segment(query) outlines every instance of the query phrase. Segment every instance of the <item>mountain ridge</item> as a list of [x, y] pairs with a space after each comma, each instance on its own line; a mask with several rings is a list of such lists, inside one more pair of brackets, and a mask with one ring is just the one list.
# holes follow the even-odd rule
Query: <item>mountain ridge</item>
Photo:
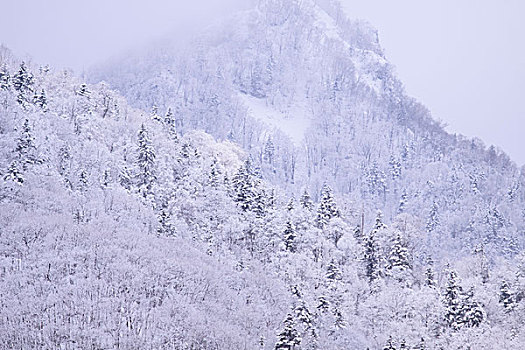
[[[166, 52], [135, 57], [93, 75], [93, 81], [105, 76], [124, 96], [104, 83], [88, 84], [67, 72], [26, 64], [4, 51], [0, 52], [0, 326], [1, 348], [242, 349], [410, 349], [479, 348], [520, 349], [525, 342], [525, 332], [518, 326], [525, 315], [524, 194], [524, 176], [507, 157], [474, 141], [445, 133], [424, 107], [405, 95], [388, 62], [368, 60], [359, 50], [347, 50], [312, 24], [311, 3], [288, 0], [263, 0], [245, 26], [234, 26], [220, 45], [206, 46], [203, 40], [177, 58]], [[277, 122], [269, 127], [252, 117], [242, 99], [259, 103], [264, 114], [276, 112], [276, 119], [305, 102], [312, 123], [301, 144], [293, 143]], [[373, 44], [375, 39], [341, 17], [358, 48]], [[378, 91], [358, 77], [361, 70], [379, 84]]]
[[[333, 25], [318, 25], [320, 8], [312, 2], [276, 1], [262, 1], [249, 17], [226, 26], [227, 36], [220, 30], [213, 30], [212, 36], [228, 38], [217, 45], [206, 46], [206, 34], [198, 42], [196, 50], [183, 58], [165, 56], [160, 64], [150, 56], [152, 71], [134, 69], [132, 65], [127, 68], [141, 78], [137, 85], [127, 85], [119, 90], [132, 102], [146, 109], [157, 107], [177, 109], [190, 128], [201, 128], [221, 139], [229, 139], [240, 144], [257, 162], [267, 179], [295, 192], [306, 186], [319, 193], [322, 183], [328, 180], [342, 195], [350, 195], [354, 202], [366, 201], [369, 207], [378, 206], [391, 220], [397, 213], [396, 208], [404, 190], [415, 200], [414, 207], [425, 208], [430, 212], [434, 201], [417, 199], [419, 190], [437, 181], [443, 187], [452, 186], [444, 182], [443, 177], [459, 177], [463, 179], [456, 187], [469, 188], [471, 179], [493, 172], [488, 160], [515, 182], [503, 185], [509, 189], [521, 181], [520, 171], [505, 154], [491, 146], [488, 150], [477, 140], [447, 133], [424, 106], [406, 95], [402, 84], [393, 74], [393, 68], [383, 57], [378, 45], [377, 32], [369, 27], [347, 20], [337, 3], [331, 4], [333, 13], [339, 13], [338, 19], [344, 26], [334, 39]], [[279, 131], [273, 135], [279, 119], [270, 120], [270, 129], [253, 120], [244, 124], [247, 114], [246, 98], [238, 101], [239, 93], [265, 106], [266, 115], [286, 115], [292, 110], [312, 121], [309, 130], [305, 130], [305, 142], [297, 147], [285, 140], [287, 132]], [[278, 165], [265, 163], [262, 158], [266, 142], [270, 139], [274, 145], [279, 143], [287, 156]], [[434, 171], [431, 164], [447, 158], [449, 170], [442, 166], [441, 174], [430, 175], [421, 185], [417, 175]], [[400, 180], [387, 178], [392, 171], [392, 162], [397, 163], [416, 179], [404, 179], [403, 171]], [[231, 115], [229, 122], [215, 115], [202, 118], [198, 114], [206, 115], [215, 102], [219, 100], [220, 115]], [[329, 140], [317, 131], [325, 129], [325, 136], [332, 125], [340, 125], [339, 130], [330, 130], [335, 140]], [[202, 62], [192, 78], [184, 77], [194, 62]], [[388, 205], [378, 205], [377, 194], [390, 201]], [[207, 125], [206, 118], [217, 121], [219, 125]], [[502, 193], [496, 202], [506, 206]], [[195, 82], [196, 75], [203, 75], [203, 83]], [[209, 85], [220, 86], [202, 91], [200, 87]], [[108, 73], [107, 80], [121, 85]], [[445, 208], [449, 199], [438, 199]], [[341, 31], [351, 38], [345, 41], [340, 35]], [[192, 95], [201, 100], [209, 100], [204, 103], [192, 100]], [[373, 219], [373, 213], [367, 213], [368, 221]], [[331, 26], [329, 35], [322, 31]], [[329, 145], [324, 151], [318, 144]], [[266, 120], [264, 114], [254, 119]], [[469, 224], [465, 222], [462, 230], [466, 230]], [[302, 178], [294, 178], [295, 174], [302, 174]], [[348, 176], [340, 175], [342, 171], [348, 172]], [[490, 207], [498, 204], [484, 203]], [[155, 98], [148, 92], [155, 91]], [[407, 159], [412, 152], [414, 159]]]

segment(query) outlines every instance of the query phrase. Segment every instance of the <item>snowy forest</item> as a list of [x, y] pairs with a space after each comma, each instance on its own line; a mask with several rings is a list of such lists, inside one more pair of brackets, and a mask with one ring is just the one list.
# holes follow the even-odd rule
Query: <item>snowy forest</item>
[[258, 0], [251, 8], [205, 28], [183, 48], [168, 43], [96, 66], [81, 76], [15, 56], [8, 47], [0, 46], [0, 349], [235, 349], [280, 350], [525, 349], [525, 173], [502, 151], [479, 140], [448, 133], [423, 105], [408, 96], [381, 48], [377, 32], [369, 23], [347, 18], [337, 0]]

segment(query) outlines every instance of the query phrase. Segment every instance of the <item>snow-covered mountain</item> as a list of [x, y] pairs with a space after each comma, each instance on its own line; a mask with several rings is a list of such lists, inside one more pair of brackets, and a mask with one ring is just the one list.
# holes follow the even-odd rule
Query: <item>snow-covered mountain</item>
[[93, 69], [88, 84], [69, 73], [23, 63], [2, 47], [0, 54], [0, 348], [122, 349], [521, 349], [525, 344], [525, 333], [519, 323], [525, 318], [524, 175], [505, 154], [478, 141], [446, 133], [423, 106], [407, 96], [380, 47], [376, 31], [366, 23], [348, 20], [336, 1], [259, 0], [255, 6], [207, 29], [187, 47], [168, 45]]
[[402, 211], [420, 217], [437, 259], [445, 252], [452, 254], [469, 254], [476, 245], [484, 244], [498, 253], [515, 254], [524, 244], [524, 209], [523, 173], [506, 155], [493, 147], [487, 149], [481, 141], [447, 133], [426, 108], [407, 95], [381, 50], [375, 30], [365, 23], [347, 20], [337, 2], [289, 1], [260, 1], [254, 10], [237, 14], [229, 20], [206, 29], [193, 46], [183, 48], [164, 46], [159, 54], [139, 55], [98, 70], [93, 75], [93, 79], [107, 81], [124, 95], [133, 105], [148, 110], [156, 108], [164, 112], [170, 109], [175, 113], [179, 132], [201, 129], [220, 139], [228, 139], [242, 146], [260, 169], [264, 178], [296, 195], [307, 187], [316, 199], [323, 184], [327, 183], [357, 208], [369, 208], [365, 220], [371, 226], [378, 208], [391, 220]]

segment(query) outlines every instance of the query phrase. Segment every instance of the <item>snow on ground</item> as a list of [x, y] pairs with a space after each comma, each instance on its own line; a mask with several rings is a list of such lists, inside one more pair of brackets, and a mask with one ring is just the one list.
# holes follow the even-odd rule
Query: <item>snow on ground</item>
[[261, 99], [241, 93], [239, 96], [241, 100], [248, 109], [248, 113], [257, 120], [271, 127], [273, 127], [281, 131], [288, 136], [296, 146], [300, 146], [303, 141], [305, 133], [311, 123], [310, 117], [306, 107], [306, 103], [297, 103], [285, 112], [278, 111], [273, 107], [269, 105], [265, 99]]
[[357, 78], [369, 86], [378, 94], [380, 94], [382, 90], [382, 82], [378, 80], [373, 71], [369, 67], [386, 64], [386, 60], [373, 51], [352, 48], [348, 42], [342, 38], [339, 32], [339, 29], [335, 21], [327, 12], [317, 5], [314, 5], [314, 12], [316, 19], [315, 25], [321, 29], [327, 38], [339, 41], [349, 50], [352, 49]]
[[383, 82], [377, 78], [376, 73], [373, 67], [377, 67], [387, 65], [386, 60], [381, 57], [375, 53], [371, 51], [365, 50], [354, 50], [353, 58], [353, 62], [356, 69], [357, 79], [362, 82], [366, 84], [371, 88], [379, 95], [380, 95], [383, 88]]
[[315, 24], [322, 29], [326, 36], [332, 39], [339, 40], [343, 42], [348, 46], [350, 46], [340, 37], [339, 30], [335, 21], [328, 13], [319, 7], [320, 6], [315, 5], [314, 9], [314, 13], [317, 18]]

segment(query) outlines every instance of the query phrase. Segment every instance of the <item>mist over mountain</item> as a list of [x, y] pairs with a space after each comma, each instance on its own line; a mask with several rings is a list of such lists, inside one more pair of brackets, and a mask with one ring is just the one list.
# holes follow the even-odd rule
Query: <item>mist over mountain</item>
[[368, 23], [347, 19], [337, 1], [260, 0], [253, 6], [203, 29], [201, 33], [184, 45], [168, 41], [92, 69], [83, 80], [65, 71], [24, 63], [6, 48], [0, 50], [0, 294], [0, 334], [2, 348], [121, 349], [521, 349], [525, 344], [523, 327], [525, 282], [524, 226], [525, 212], [525, 174], [504, 153], [477, 140], [447, 133], [425, 107], [407, 95], [384, 55], [375, 29]]

